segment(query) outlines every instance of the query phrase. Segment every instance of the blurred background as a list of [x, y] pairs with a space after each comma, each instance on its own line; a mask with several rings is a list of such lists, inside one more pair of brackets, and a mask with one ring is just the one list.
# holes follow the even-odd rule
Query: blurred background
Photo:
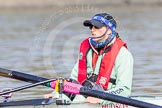
[[[77, 59], [79, 48], [79, 43], [89, 35], [90, 31], [86, 28], [82, 24], [85, 19], [90, 19], [95, 14], [101, 12], [106, 12], [111, 14], [117, 21], [117, 31], [122, 39], [127, 42], [129, 50], [131, 51], [134, 58], [134, 67], [133, 86], [132, 95], [142, 95], [157, 96], [162, 95], [162, 80], [161, 76], [162, 66], [161, 68], [162, 60], [162, 52], [161, 48], [162, 34], [162, 0], [102, 0], [98, 1], [86, 0], [58, 0], [60, 1], [52, 0], [34, 0], [30, 1], [24, 0], [0, 0], [0, 67], [45, 77], [49, 78], [64, 77], [68, 77]], [[39, 97], [43, 97], [44, 94], [52, 92], [52, 90], [45, 87], [39, 86], [14, 93], [13, 100], [19, 100]], [[21, 86], [28, 83], [7, 78], [0, 77], [0, 89], [11, 87], [11, 88]]]

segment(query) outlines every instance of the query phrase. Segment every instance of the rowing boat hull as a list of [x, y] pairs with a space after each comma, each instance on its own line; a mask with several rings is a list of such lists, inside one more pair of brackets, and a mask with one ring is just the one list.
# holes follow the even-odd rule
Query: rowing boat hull
[[[118, 103], [114, 104], [109, 104], [103, 105], [95, 104], [83, 103], [79, 103], [81, 104], [77, 103], [68, 105], [57, 105], [55, 104], [55, 100], [53, 99], [35, 99], [31, 101], [21, 101], [21, 102], [16, 101], [10, 104], [11, 105], [7, 104], [0, 104], [0, 107], [8, 108], [12, 107], [13, 108], [136, 108], [134, 107]], [[162, 106], [162, 97], [141, 97], [137, 96], [139, 97], [133, 97], [131, 98], [146, 102]], [[26, 102], [26, 104], [21, 104], [24, 102], [24, 103]]]

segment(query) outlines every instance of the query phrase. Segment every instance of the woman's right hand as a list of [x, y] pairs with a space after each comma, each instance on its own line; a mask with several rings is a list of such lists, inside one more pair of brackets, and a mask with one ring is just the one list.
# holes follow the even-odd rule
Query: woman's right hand
[[45, 93], [44, 98], [53, 98], [54, 96], [54, 94], [46, 94]]

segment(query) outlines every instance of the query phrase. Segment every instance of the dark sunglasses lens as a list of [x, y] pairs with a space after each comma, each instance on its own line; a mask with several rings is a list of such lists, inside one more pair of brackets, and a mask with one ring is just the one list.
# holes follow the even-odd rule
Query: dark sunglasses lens
[[98, 27], [94, 26], [95, 29], [101, 29]]
[[93, 26], [89, 26], [89, 29], [92, 29], [94, 27], [96, 29], [101, 29], [99, 27]]

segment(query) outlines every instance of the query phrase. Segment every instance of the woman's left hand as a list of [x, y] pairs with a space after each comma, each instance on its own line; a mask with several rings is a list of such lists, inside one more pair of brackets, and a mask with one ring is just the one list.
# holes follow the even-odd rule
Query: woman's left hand
[[86, 102], [95, 104], [100, 103], [100, 99], [98, 98], [91, 97], [87, 97], [86, 100]]

